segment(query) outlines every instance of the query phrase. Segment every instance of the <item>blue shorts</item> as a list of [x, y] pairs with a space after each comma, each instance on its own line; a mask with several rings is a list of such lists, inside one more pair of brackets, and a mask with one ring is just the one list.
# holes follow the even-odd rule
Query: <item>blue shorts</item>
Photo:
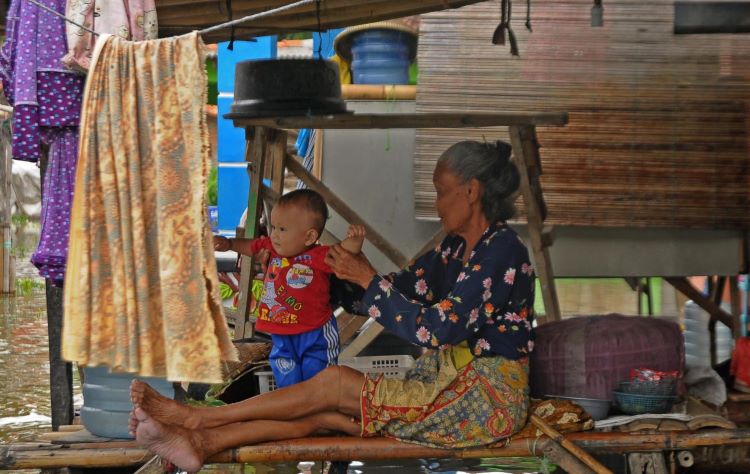
[[277, 387], [285, 387], [309, 379], [328, 366], [336, 364], [339, 352], [339, 339], [336, 318], [332, 316], [324, 326], [304, 333], [291, 335], [271, 335], [273, 345], [269, 358]]

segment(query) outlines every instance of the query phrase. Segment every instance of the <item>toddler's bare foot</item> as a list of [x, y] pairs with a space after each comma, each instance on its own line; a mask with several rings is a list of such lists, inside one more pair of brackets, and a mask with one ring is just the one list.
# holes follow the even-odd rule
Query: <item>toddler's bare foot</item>
[[202, 428], [200, 418], [192, 408], [165, 397], [159, 393], [143, 381], [135, 379], [131, 382], [130, 390], [131, 400], [135, 407], [139, 407], [148, 413], [150, 417], [156, 419], [162, 424], [173, 425], [191, 429]]
[[151, 416], [144, 410], [138, 407], [133, 412], [137, 421], [136, 440], [138, 444], [176, 465], [181, 469], [191, 473], [199, 471], [204, 463], [200, 445], [188, 431], [177, 426], [164, 425]]

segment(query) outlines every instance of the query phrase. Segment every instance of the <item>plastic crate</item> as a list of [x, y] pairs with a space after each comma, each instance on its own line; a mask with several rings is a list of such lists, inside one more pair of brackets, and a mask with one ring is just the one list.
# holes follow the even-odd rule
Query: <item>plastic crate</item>
[[383, 374], [389, 378], [396, 378], [403, 379], [406, 373], [414, 365], [414, 358], [409, 355], [382, 355], [380, 356], [362, 356], [339, 360], [339, 364], [350, 367], [365, 373], [378, 374]]
[[264, 393], [275, 390], [277, 388], [273, 374], [273, 372], [269, 371], [262, 371], [255, 374], [258, 378], [259, 388], [259, 393]]

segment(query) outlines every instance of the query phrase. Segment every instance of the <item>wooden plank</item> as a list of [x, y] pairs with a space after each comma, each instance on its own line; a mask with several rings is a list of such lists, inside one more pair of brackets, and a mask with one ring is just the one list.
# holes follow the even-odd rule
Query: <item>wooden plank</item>
[[665, 280], [682, 293], [693, 301], [710, 314], [711, 318], [722, 322], [735, 333], [734, 318], [718, 306], [709, 298], [704, 295], [699, 291], [684, 277], [666, 277]]
[[277, 128], [300, 128], [355, 129], [442, 128], [491, 127], [517, 125], [533, 125], [564, 126], [568, 120], [567, 113], [556, 113], [506, 113], [502, 114], [476, 113], [472, 114], [450, 113], [406, 114], [342, 114], [323, 116], [262, 118], [239, 118], [233, 119], [235, 127], [261, 126]]
[[325, 131], [322, 129], [318, 129], [314, 131], [315, 138], [314, 136], [313, 165], [312, 172], [313, 176], [322, 181], [323, 172], [324, 150], [324, 135]]
[[509, 129], [514, 155], [521, 178], [521, 191], [527, 216], [529, 235], [535, 263], [535, 270], [540, 280], [547, 321], [557, 321], [561, 319], [561, 314], [555, 285], [551, 259], [548, 248], [545, 244], [547, 239], [543, 238], [545, 207], [541, 192], [541, 186], [539, 182], [539, 155], [533, 127], [523, 127], [513, 126]]
[[344, 220], [351, 224], [358, 224], [364, 226], [367, 234], [366, 237], [374, 246], [399, 267], [403, 266], [407, 263], [407, 259], [396, 247], [391, 244], [367, 222], [363, 219], [347, 204], [332, 192], [328, 187], [306, 170], [302, 164], [289, 154], [286, 159], [286, 166], [306, 184], [311, 189], [321, 194], [330, 207], [334, 209]]

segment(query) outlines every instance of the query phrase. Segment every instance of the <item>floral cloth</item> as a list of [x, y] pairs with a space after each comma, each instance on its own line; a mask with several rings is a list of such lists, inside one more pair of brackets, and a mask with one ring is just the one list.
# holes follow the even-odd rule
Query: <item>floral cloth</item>
[[512, 360], [526, 357], [533, 348], [532, 328], [534, 293], [534, 272], [525, 246], [516, 233], [503, 223], [490, 225], [465, 264], [461, 262], [466, 242], [460, 237], [447, 237], [439, 247], [427, 253], [398, 273], [384, 277], [376, 276], [370, 284], [363, 297], [361, 310], [403, 339], [428, 348], [447, 347], [466, 340], [474, 356], [488, 356], [499, 355]]
[[[66, 16], [79, 24], [83, 25], [99, 33], [106, 33], [116, 35], [127, 40], [137, 41], [154, 39], [158, 37], [157, 15], [154, 0], [68, 0]], [[69, 53], [63, 58], [62, 62], [72, 69], [88, 71], [95, 42], [94, 35], [71, 23], [67, 23], [67, 38]]]
[[205, 112], [207, 81], [204, 65], [204, 45], [196, 32], [181, 37], [139, 42], [126, 41], [116, 36], [102, 35], [95, 49], [85, 91], [79, 158], [71, 220], [69, 262], [64, 294], [63, 357], [87, 366], [106, 365], [117, 371], [164, 377], [172, 381], [222, 382], [222, 360], [237, 360], [223, 315], [206, 202], [207, 178], [211, 164]]
[[525, 426], [528, 403], [528, 359], [513, 361], [500, 356], [476, 358], [461, 370], [457, 370], [448, 350], [436, 350], [420, 357], [404, 380], [386, 378], [382, 375], [368, 374], [362, 388], [361, 401], [362, 437], [383, 435], [414, 443], [436, 447], [459, 448], [490, 444], [508, 437]]
[[[0, 52], [0, 77], [6, 97], [14, 107], [13, 120], [12, 154], [15, 159], [35, 162], [41, 157], [43, 145], [49, 145], [49, 158], [44, 184], [43, 209], [39, 244], [31, 259], [41, 275], [59, 286], [63, 283], [67, 255], [69, 218], [77, 156], [78, 126], [83, 88], [83, 77], [65, 69], [60, 60], [66, 52], [64, 21], [25, 0], [13, 0], [8, 11], [6, 40]], [[42, 0], [41, 3], [61, 13], [65, 10], [65, 0]]]

